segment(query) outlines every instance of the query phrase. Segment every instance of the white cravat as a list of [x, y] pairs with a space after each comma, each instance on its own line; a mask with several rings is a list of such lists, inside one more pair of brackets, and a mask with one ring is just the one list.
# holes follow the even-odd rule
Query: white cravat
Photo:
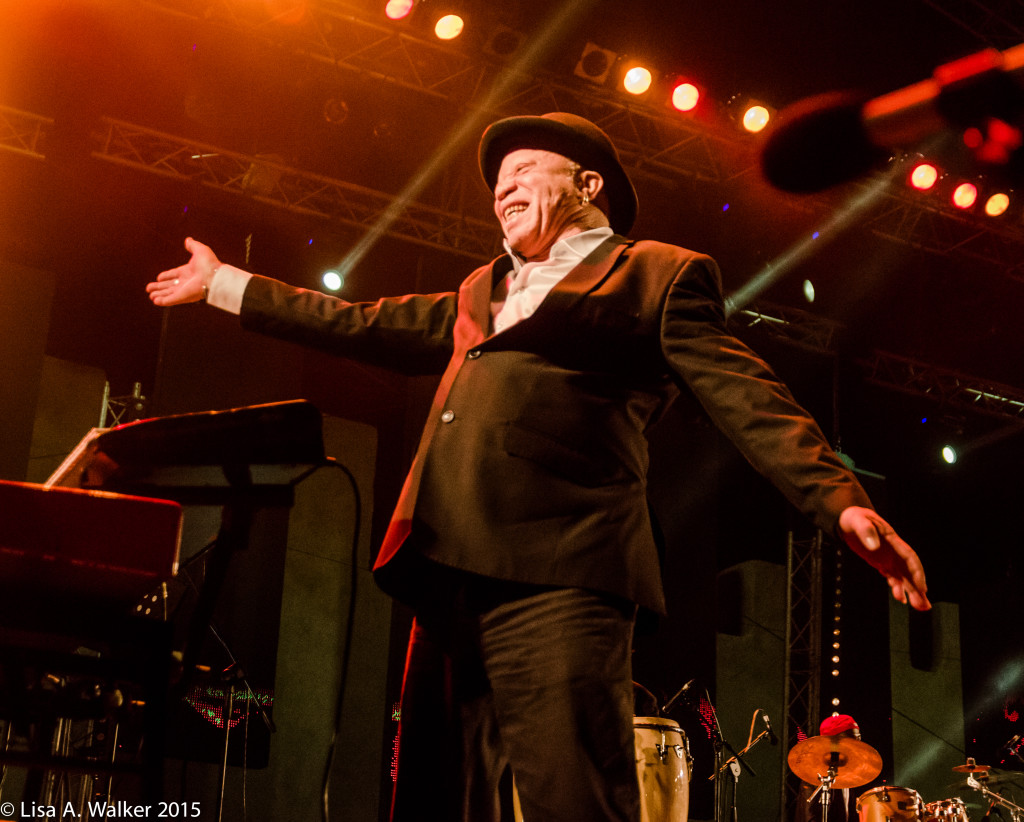
[[587, 256], [591, 253], [608, 237], [614, 233], [610, 227], [600, 227], [572, 235], [555, 243], [552, 247], [547, 260], [540, 262], [525, 262], [506, 246], [513, 263], [513, 269], [495, 289], [491, 305], [494, 332], [499, 333], [533, 314], [553, 288]]

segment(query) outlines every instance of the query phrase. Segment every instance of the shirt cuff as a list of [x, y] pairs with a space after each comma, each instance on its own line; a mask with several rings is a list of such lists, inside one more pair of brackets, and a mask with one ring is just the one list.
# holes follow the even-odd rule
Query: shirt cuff
[[213, 307], [238, 315], [240, 312], [245, 289], [253, 275], [250, 273], [227, 264], [220, 264], [216, 270], [209, 284], [206, 302]]

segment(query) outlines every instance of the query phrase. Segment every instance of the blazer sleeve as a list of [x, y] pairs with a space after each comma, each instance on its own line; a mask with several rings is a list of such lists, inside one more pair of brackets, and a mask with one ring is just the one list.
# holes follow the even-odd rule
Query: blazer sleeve
[[240, 314], [243, 328], [409, 375], [441, 374], [453, 353], [453, 332], [457, 309], [457, 296], [455, 292], [382, 299], [376, 302], [351, 303], [319, 292], [293, 287], [267, 277], [253, 276], [244, 292]]
[[870, 500], [861, 485], [832, 449], [815, 421], [760, 357], [726, 330], [719, 270], [712, 258], [697, 254], [684, 262], [668, 290], [661, 321], [662, 350], [677, 380], [689, 388], [714, 421], [755, 468], [776, 485], [786, 498], [827, 534], [834, 535], [840, 512], [850, 505], [871, 506]]

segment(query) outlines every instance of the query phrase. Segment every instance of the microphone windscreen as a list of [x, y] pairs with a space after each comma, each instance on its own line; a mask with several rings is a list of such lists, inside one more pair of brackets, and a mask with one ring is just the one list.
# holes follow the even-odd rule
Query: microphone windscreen
[[866, 96], [850, 92], [832, 92], [800, 101], [784, 109], [766, 141], [761, 154], [761, 169], [768, 182], [781, 190], [799, 193], [816, 192], [867, 173], [888, 159], [890, 152], [873, 144], [870, 140], [864, 127], [861, 112]]

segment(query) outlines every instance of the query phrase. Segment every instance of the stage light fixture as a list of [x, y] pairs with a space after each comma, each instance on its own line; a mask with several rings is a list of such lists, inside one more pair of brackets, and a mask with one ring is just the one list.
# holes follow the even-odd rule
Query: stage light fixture
[[342, 274], [335, 270], [329, 270], [324, 272], [321, 278], [322, 285], [325, 291], [332, 293], [339, 292], [344, 286], [345, 280]]
[[672, 91], [671, 98], [671, 105], [677, 110], [683, 112], [689, 112], [696, 108], [700, 98], [700, 92], [696, 85], [686, 81], [676, 83]]
[[927, 191], [932, 189], [938, 181], [939, 177], [938, 169], [930, 163], [923, 162], [917, 164], [912, 170], [909, 176], [909, 184], [914, 188], [920, 191]]
[[349, 113], [349, 108], [347, 103], [344, 99], [331, 97], [326, 100], [323, 107], [323, 117], [325, 122], [334, 125], [339, 125], [343, 123], [347, 120]]
[[1008, 209], [1010, 205], [1010, 197], [1008, 193], [1000, 191], [991, 194], [986, 200], [984, 208], [984, 213], [990, 217], [997, 217], [1003, 215]]
[[585, 46], [574, 70], [575, 75], [599, 85], [605, 83], [618, 57], [617, 53], [601, 47], [589, 41]]
[[459, 14], [446, 14], [437, 21], [434, 28], [435, 34], [439, 39], [446, 40], [450, 40], [454, 39], [460, 35], [464, 28], [464, 20]]
[[963, 210], [968, 210], [974, 206], [978, 197], [978, 189], [973, 183], [967, 182], [962, 182], [955, 187], [951, 196], [951, 202], [957, 208]]
[[948, 465], [952, 465], [956, 463], [958, 459], [958, 450], [952, 445], [947, 444], [942, 447], [940, 452], [942, 460]]
[[748, 133], [756, 134], [764, 130], [775, 113], [775, 109], [762, 101], [745, 94], [735, 94], [726, 103], [725, 110], [729, 119], [736, 123], [737, 127]]
[[398, 20], [407, 17], [412, 11], [416, 4], [417, 0], [388, 0], [385, 7], [385, 15], [392, 20]]
[[623, 76], [622, 84], [624, 89], [629, 93], [637, 96], [646, 93], [650, 88], [653, 82], [653, 76], [650, 70], [643, 66], [636, 65], [628, 69]]
[[525, 36], [523, 33], [504, 26], [498, 26], [489, 36], [484, 46], [485, 52], [497, 57], [506, 58], [517, 52], [525, 40]]
[[756, 103], [747, 107], [744, 111], [741, 119], [741, 123], [744, 129], [751, 133], [757, 133], [763, 130], [768, 124], [772, 116], [770, 111], [766, 106]]

